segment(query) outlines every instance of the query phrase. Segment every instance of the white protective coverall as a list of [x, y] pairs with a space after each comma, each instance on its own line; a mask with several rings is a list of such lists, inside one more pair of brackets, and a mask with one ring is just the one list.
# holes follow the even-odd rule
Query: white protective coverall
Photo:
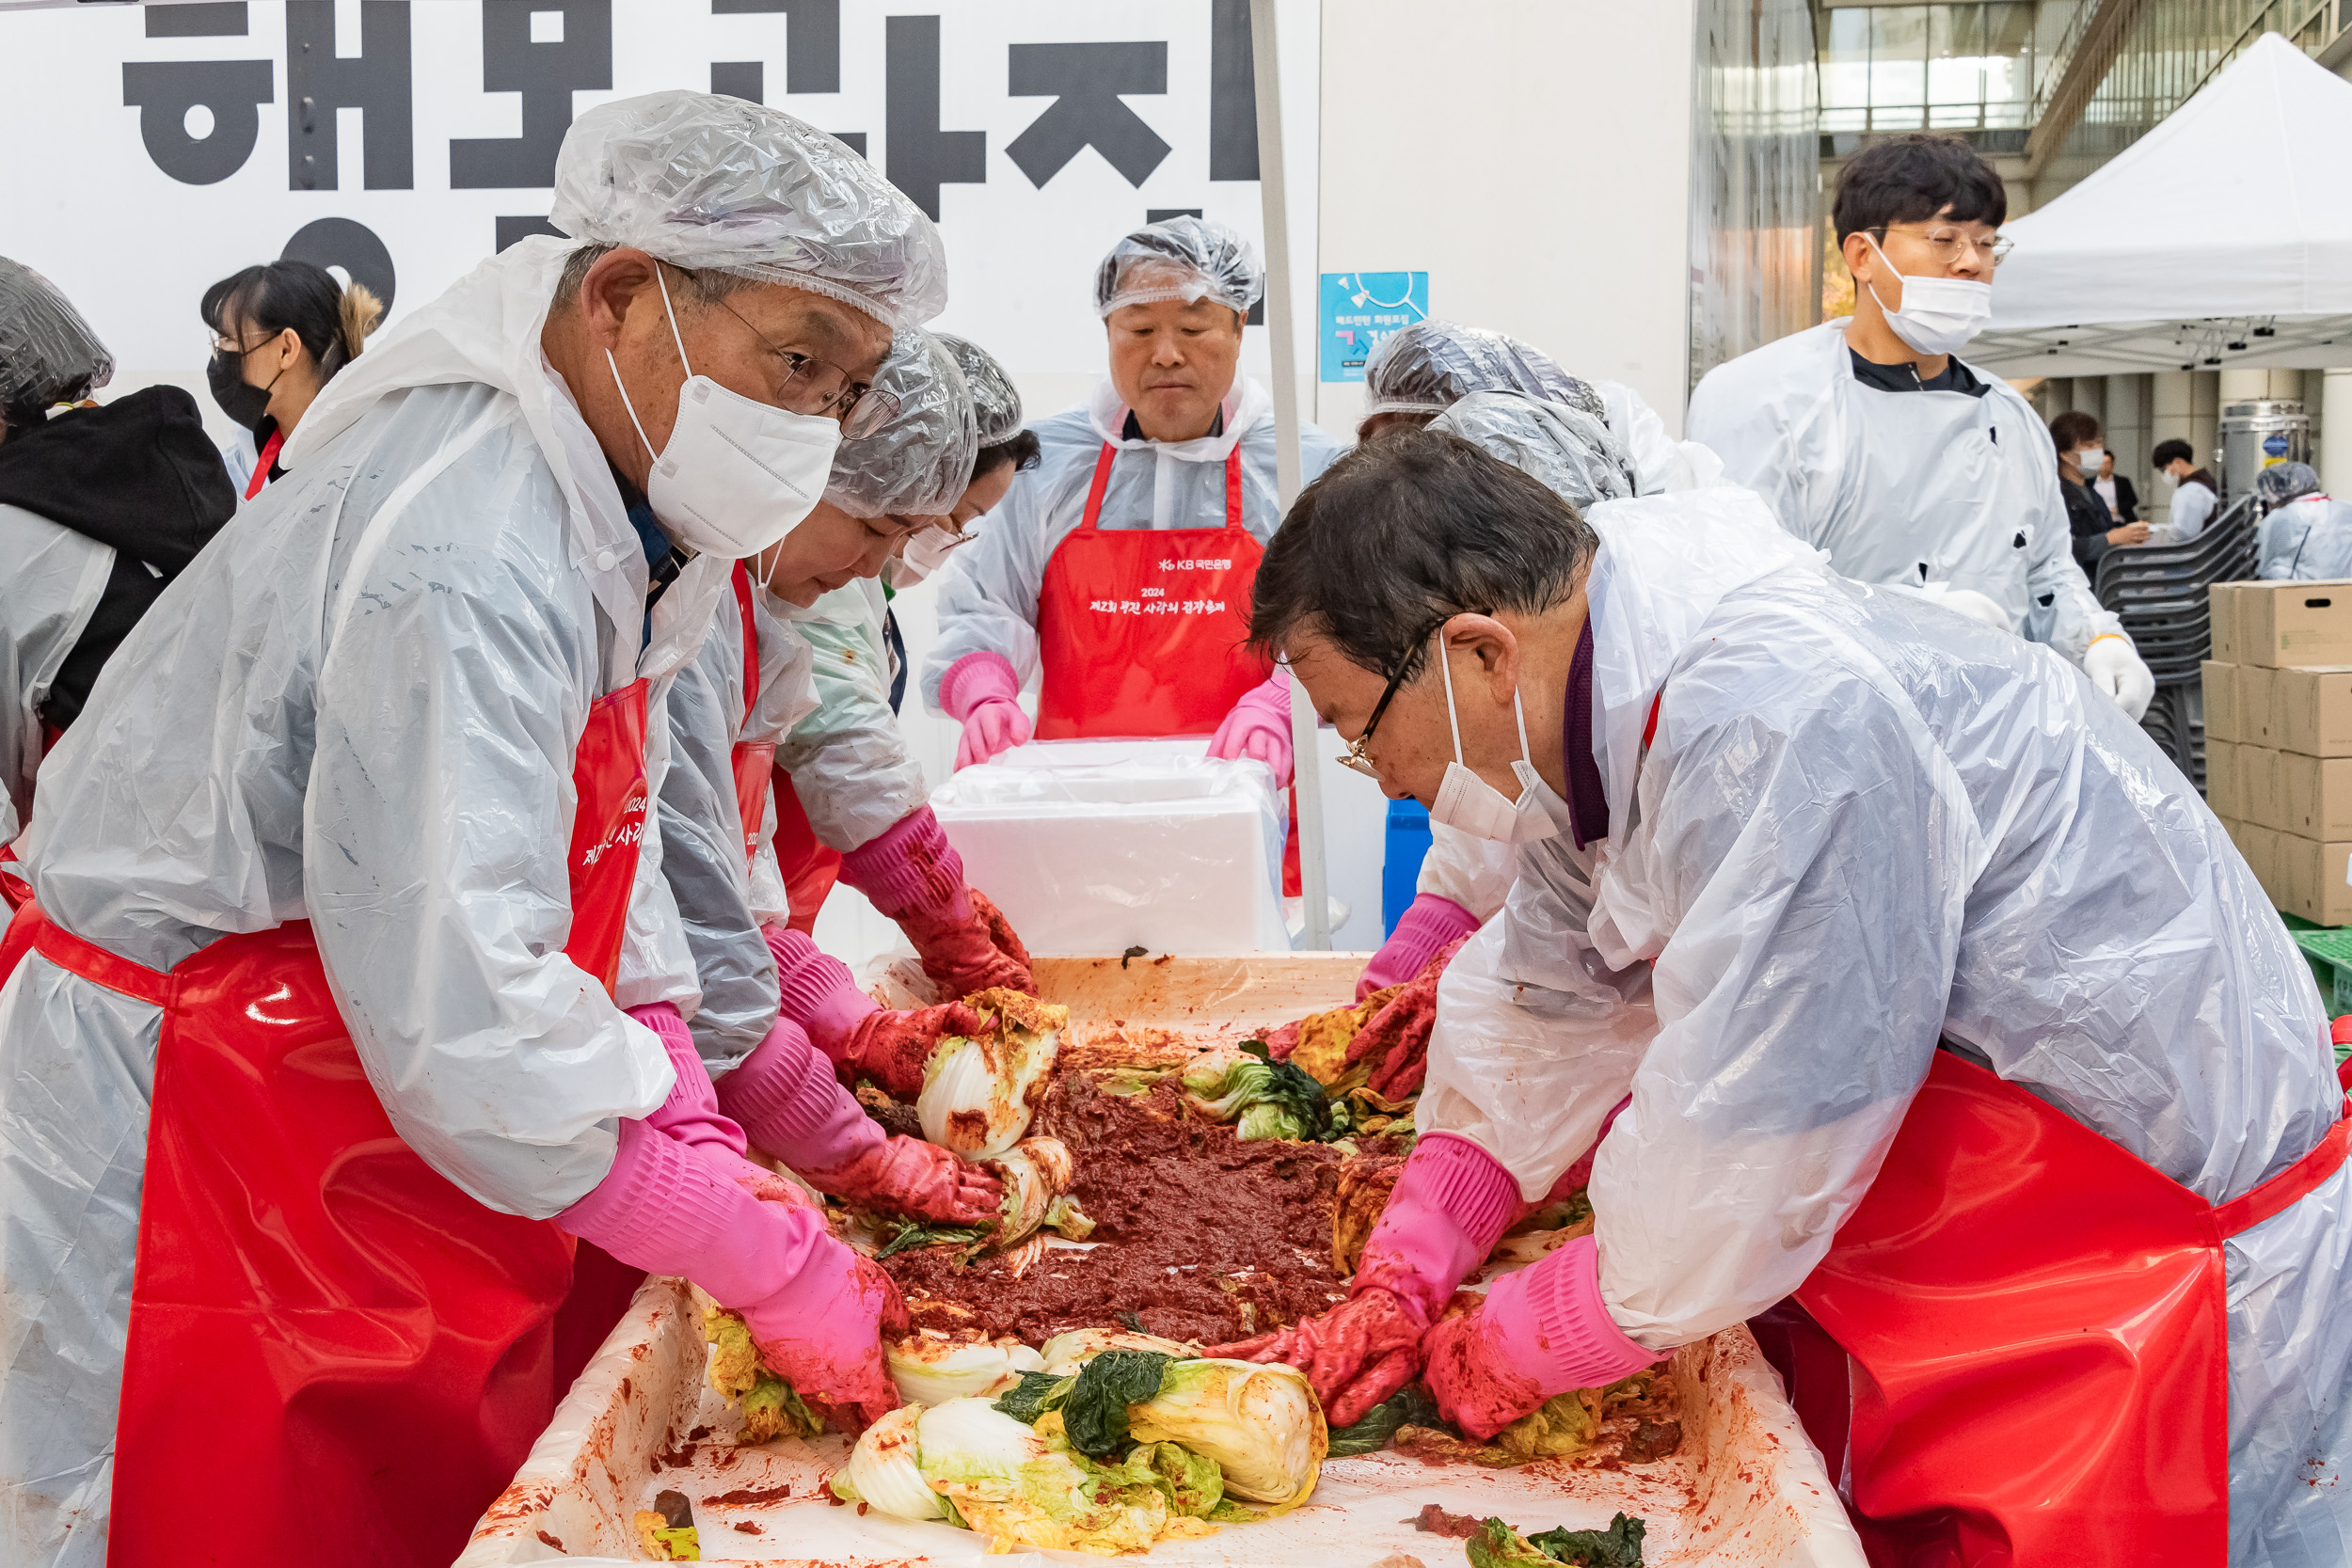
[[2202, 483], [2184, 481], [2177, 486], [2171, 499], [2167, 521], [2152, 526], [2149, 543], [2153, 545], [2176, 545], [2189, 543], [2199, 536], [2219, 509], [2218, 498], [2213, 490]]
[[[18, 848], [49, 917], [81, 938], [148, 967], [165, 970], [218, 936], [308, 918], [364, 1066], [401, 1137], [435, 1168], [491, 1209], [545, 1219], [588, 1193], [612, 1164], [617, 1122], [659, 1108], [675, 1078], [660, 1040], [620, 1008], [667, 999], [693, 1012], [695, 977], [649, 831], [641, 856], [616, 1006], [563, 957], [571, 917], [566, 861], [573, 752], [594, 699], [644, 674], [653, 679], [647, 766], [658, 789], [666, 751], [660, 691], [696, 652], [733, 563], [699, 557], [668, 588], [644, 643], [645, 562], [601, 450], [539, 346], [567, 241], [531, 237], [484, 263], [328, 384], [287, 450], [291, 472], [238, 515], [126, 640], [40, 779], [43, 796], [77, 809], [43, 812]], [[101, 1563], [160, 1012], [32, 954], [0, 992], [0, 1259], [11, 1310], [0, 1393], [0, 1560], [72, 1565]]]
[[67, 657], [80, 639], [105, 589], [115, 559], [113, 547], [19, 507], [0, 504], [0, 561], [8, 564], [0, 575], [0, 846], [13, 841], [28, 820], [34, 780], [41, 761], [43, 732], [40, 709]]
[[[928, 801], [929, 787], [922, 770], [908, 753], [903, 731], [888, 702], [892, 674], [883, 626], [886, 602], [880, 581], [863, 578], [827, 593], [794, 620], [794, 628], [817, 652], [812, 668], [818, 705], [781, 742], [776, 760], [796, 780], [796, 789], [818, 843], [838, 851], [848, 851], [875, 839]], [[1000, 515], [992, 513], [984, 530], [996, 529]], [[977, 542], [959, 554], [981, 547]]]
[[2072, 534], [2056, 477], [2056, 451], [2042, 420], [2006, 382], [1985, 373], [1982, 398], [1953, 391], [1883, 391], [1855, 379], [1842, 319], [1790, 335], [1709, 372], [1691, 396], [1687, 433], [1720, 456], [1727, 479], [1758, 493], [1789, 533], [1828, 552], [1836, 572], [1861, 581], [1917, 587], [1941, 582], [1984, 594], [2009, 613], [2012, 627], [2079, 665], [2094, 637], [2122, 633], [2120, 619], [2100, 607], [2072, 552]]
[[[1280, 520], [1275, 468], [1275, 436], [1271, 399], [1259, 382], [1244, 376], [1227, 401], [1223, 433], [1176, 444], [1122, 437], [1126, 409], [1107, 376], [1089, 402], [1032, 424], [1043, 449], [1038, 467], [1019, 473], [974, 543], [956, 551], [939, 576], [939, 636], [920, 673], [923, 699], [937, 713], [940, 678], [958, 659], [986, 650], [1006, 657], [1024, 688], [1033, 687], [1041, 671], [1036, 619], [1047, 562], [1062, 541], [1081, 525], [1095, 465], [1105, 441], [1118, 449], [1101, 513], [1104, 530], [1147, 527], [1157, 530], [1222, 527], [1225, 519], [1224, 463], [1238, 442], [1244, 467], [1243, 526], [1263, 546]], [[1312, 482], [1345, 448], [1312, 424], [1301, 424], [1301, 483]]]
[[[1626, 1334], [1659, 1350], [1700, 1338], [1778, 1303], [1808, 1275], [1870, 1184], [1941, 1038], [2215, 1203], [2245, 1193], [2314, 1147], [2342, 1110], [2322, 1008], [2307, 969], [2223, 829], [2137, 725], [2049, 652], [1917, 600], [1836, 578], [1743, 491], [1723, 489], [1601, 504], [1589, 591], [1594, 638], [1594, 756], [1610, 807], [1608, 836], [1579, 851], [1570, 832], [1522, 847], [1506, 909], [1465, 945], [1443, 975], [1417, 1126], [1470, 1137], [1537, 1198], [1592, 1142], [1611, 1106], [1632, 1098], [1597, 1149], [1592, 1182], [1603, 1300]], [[2341, 1564], [2352, 1550], [2352, 1490], [2305, 1485], [2305, 1460], [2344, 1453], [2352, 1321], [2352, 1166], [2299, 1204], [2226, 1242], [2233, 1563]], [[1662, 685], [1655, 743], [1641, 737]]]
[[2259, 523], [2257, 534], [2257, 578], [2272, 580], [2341, 580], [2352, 577], [2352, 505], [2323, 495], [2310, 495], [2273, 508]]

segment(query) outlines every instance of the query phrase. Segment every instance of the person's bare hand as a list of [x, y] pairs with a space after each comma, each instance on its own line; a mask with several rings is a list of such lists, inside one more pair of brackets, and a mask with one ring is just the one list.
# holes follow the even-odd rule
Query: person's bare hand
[[2106, 536], [2110, 545], [2128, 546], [2143, 544], [2149, 539], [2151, 531], [2150, 525], [2144, 522], [2133, 522], [2109, 530]]

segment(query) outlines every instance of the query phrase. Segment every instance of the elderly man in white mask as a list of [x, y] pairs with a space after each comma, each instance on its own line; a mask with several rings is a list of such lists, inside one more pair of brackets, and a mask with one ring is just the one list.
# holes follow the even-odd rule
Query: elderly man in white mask
[[289, 471], [183, 574], [117, 656], [40, 787], [75, 809], [43, 814], [21, 847], [41, 914], [0, 998], [0, 1267], [17, 1324], [0, 1393], [0, 1472], [10, 1560], [130, 1564], [185, 1560], [191, 1543], [267, 1536], [272, 1556], [447, 1563], [550, 1414], [552, 1318], [569, 1285], [575, 1237], [636, 1268], [688, 1276], [746, 1319], [763, 1357], [815, 1409], [853, 1426], [897, 1402], [877, 1352], [878, 1326], [904, 1317], [887, 1279], [828, 1235], [820, 1215], [743, 1160], [681, 1021], [697, 993], [646, 830], [664, 763], [665, 688], [696, 653], [737, 559], [776, 542], [818, 499], [837, 440], [889, 411], [865, 396], [892, 336], [945, 304], [944, 249], [932, 225], [860, 158], [787, 115], [733, 99], [674, 91], [606, 104], [580, 117], [560, 151], [551, 220], [571, 240], [530, 239], [481, 265], [330, 385], [281, 457]]

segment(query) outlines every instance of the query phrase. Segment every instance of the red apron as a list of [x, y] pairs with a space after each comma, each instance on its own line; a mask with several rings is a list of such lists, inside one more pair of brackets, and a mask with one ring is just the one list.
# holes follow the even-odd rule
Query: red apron
[[1881, 1171], [1826, 1258], [1793, 1298], [1844, 1352], [1797, 1335], [1790, 1390], [1842, 1487], [1875, 1565], [2222, 1563], [2228, 1555], [2227, 1337], [2223, 1241], [2292, 1206], [2344, 1164], [2352, 1121], [2342, 1119], [2301, 1161], [2238, 1199], [2215, 1207], [2099, 1133], [1951, 1052], [1940, 1050]]
[[[766, 803], [776, 743], [739, 740], [731, 752], [732, 771], [747, 863], [755, 856], [764, 821]], [[746, 564], [739, 560], [732, 578], [741, 620], [745, 664], [743, 718], [738, 735], [750, 724], [760, 694], [760, 654], [753, 604], [753, 586]]]
[[[772, 847], [786, 892], [789, 927], [808, 935], [837, 878], [842, 856], [818, 841], [788, 774], [774, 766], [775, 743], [739, 742], [732, 752], [732, 768], [748, 862], [756, 856], [770, 788], [774, 790], [777, 822]], [[749, 725], [760, 686], [758, 647], [752, 604], [752, 583], [746, 567], [739, 562], [734, 581], [739, 608], [742, 615], [746, 653], [744, 724]]]
[[[1098, 524], [1118, 449], [1105, 442], [1099, 455], [1080, 526], [1057, 546], [1043, 575], [1037, 615], [1042, 674], [1035, 738], [1166, 737], [1214, 733], [1240, 698], [1268, 679], [1273, 662], [1248, 647], [1250, 593], [1263, 550], [1243, 525], [1243, 464], [1237, 441], [1225, 463], [1226, 525], [1214, 529], [1104, 531]], [[1285, 849], [1283, 894], [1300, 895], [1295, 827]]]
[[[361, 1068], [306, 922], [220, 938], [164, 974], [129, 962], [47, 922], [32, 905], [18, 917], [43, 956], [88, 980], [162, 1007], [109, 1527], [111, 1568], [174, 1565], [249, 1554], [333, 1564], [442, 1565], [458, 1554], [482, 1512], [508, 1483], [553, 1411], [551, 1318], [572, 1281], [573, 1242], [552, 1225], [492, 1212], [430, 1168], [400, 1140]], [[595, 703], [575, 758], [576, 816], [569, 850], [573, 924], [565, 953], [609, 990], [613, 983], [647, 800], [644, 762], [647, 691], [642, 679]]]

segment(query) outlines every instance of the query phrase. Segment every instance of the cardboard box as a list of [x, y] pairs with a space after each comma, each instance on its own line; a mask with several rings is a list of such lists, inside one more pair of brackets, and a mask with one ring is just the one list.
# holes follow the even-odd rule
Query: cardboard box
[[2280, 836], [2275, 831], [2250, 822], [2241, 824], [2239, 847], [2265, 895], [2271, 898], [2274, 906], [2282, 907], [2277, 870], [2277, 848]]
[[2347, 882], [2347, 868], [2352, 866], [2352, 841], [2316, 841], [2281, 833], [2277, 839], [2274, 850], [2282, 896], [2273, 896], [2278, 908], [2322, 926], [2352, 925], [2352, 882]]
[[2235, 716], [2239, 730], [2234, 739], [2243, 744], [2277, 748], [2277, 669], [2251, 665], [2239, 665], [2235, 668]]
[[[2352, 756], [2352, 665], [2281, 669], [2271, 674], [2272, 698], [2270, 724], [2276, 747], [2316, 758]], [[2207, 732], [2211, 735], [2212, 686], [2207, 686]], [[2243, 678], [2232, 689], [2232, 700], [2243, 697]], [[2225, 737], [2243, 740], [2243, 734]]]
[[2236, 590], [2239, 584], [2217, 582], [2210, 586], [2209, 596], [2213, 657], [2216, 661], [2233, 664], [2241, 662], [2237, 626], [2238, 622]]
[[2272, 668], [2282, 666], [2306, 667], [2352, 663], [2352, 581], [2239, 583], [2232, 586], [2232, 663]]
[[2280, 751], [2275, 755], [2280, 831], [2315, 841], [2352, 841], [2352, 758], [2324, 758]]
[[2237, 804], [2243, 820], [2274, 832], [2281, 831], [2286, 818], [2280, 792], [2279, 752], [2266, 747], [2238, 746], [2232, 759], [2239, 773]]
[[2242, 767], [2237, 755], [2241, 748], [2229, 741], [2212, 738], [2209, 705], [2206, 749], [2206, 775], [2205, 797], [2210, 809], [2226, 823], [2245, 817]]
[[2209, 745], [2216, 740], [2233, 742], [2245, 739], [2238, 706], [2238, 666], [2209, 658], [2201, 664], [2203, 697], [2205, 735]]

